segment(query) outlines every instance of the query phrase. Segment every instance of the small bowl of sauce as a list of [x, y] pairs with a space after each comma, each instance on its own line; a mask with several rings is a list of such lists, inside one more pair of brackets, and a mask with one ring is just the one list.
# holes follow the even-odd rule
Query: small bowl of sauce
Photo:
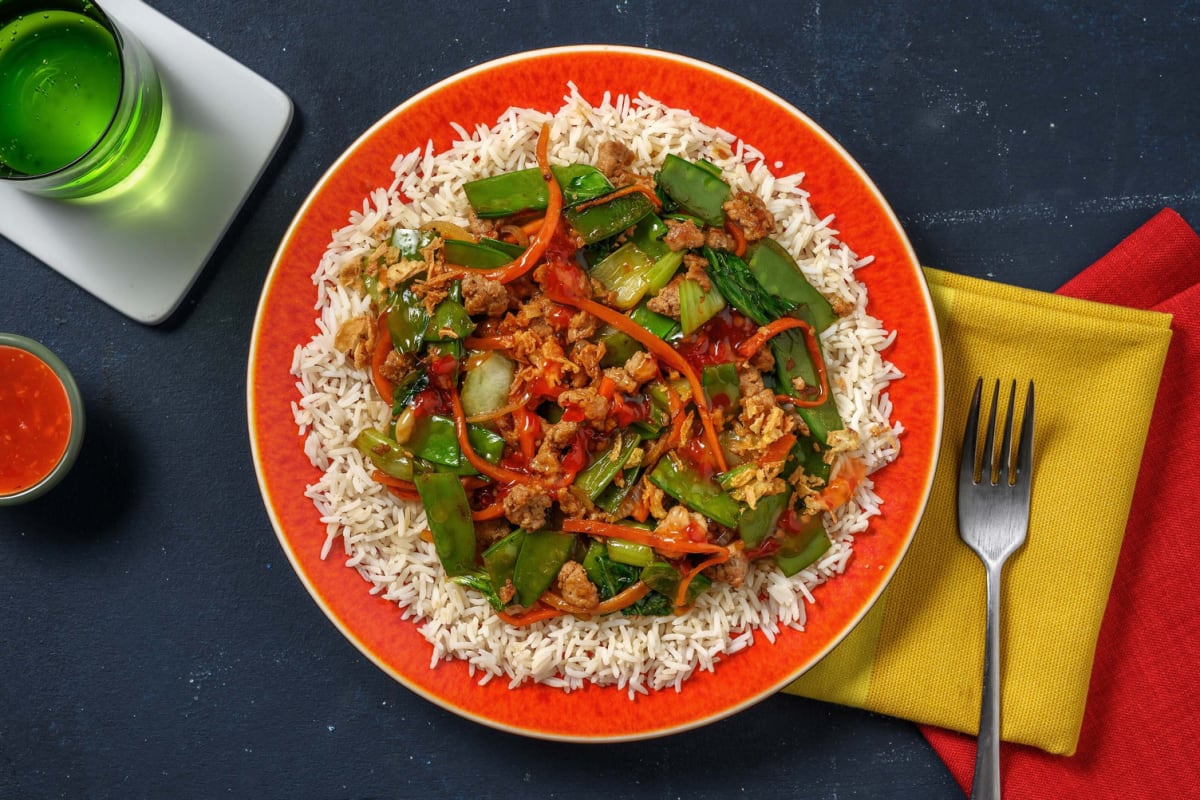
[[48, 349], [36, 341], [13, 334], [0, 333], [0, 506], [13, 505], [39, 497], [57, 484], [73, 465], [83, 440], [85, 418], [82, 398], [72, 375], [64, 363]]

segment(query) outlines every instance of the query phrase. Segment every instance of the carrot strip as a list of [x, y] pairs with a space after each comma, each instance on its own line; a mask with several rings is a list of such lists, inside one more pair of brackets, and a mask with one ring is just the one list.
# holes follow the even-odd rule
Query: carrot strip
[[544, 123], [540, 132], [536, 150], [537, 162], [548, 189], [548, 202], [546, 212], [536, 234], [524, 252], [507, 265], [489, 270], [462, 270], [463, 274], [471, 273], [497, 280], [502, 283], [508, 283], [518, 279], [531, 270], [540, 260], [559, 225], [563, 206], [563, 198], [562, 191], [550, 168], [548, 153], [550, 130], [550, 123]]
[[726, 562], [729, 558], [728, 549], [723, 549], [722, 553], [717, 554], [683, 573], [674, 600], [674, 605], [677, 610], [685, 607], [688, 588], [694, 577], [708, 567]]
[[531, 609], [520, 615], [513, 615], [503, 611], [497, 612], [497, 616], [507, 623], [514, 626], [521, 627], [527, 626], [543, 620], [562, 616], [566, 613], [553, 608], [543, 606], [539, 608]]
[[490, 351], [511, 349], [514, 345], [513, 336], [502, 335], [501, 336], [485, 337], [468, 337], [463, 340], [463, 344], [467, 349], [474, 350]]
[[638, 581], [610, 598], [600, 603], [592, 612], [598, 614], [611, 613], [629, 606], [646, 596], [650, 591], [650, 587], [642, 581]]
[[739, 354], [745, 358], [751, 358], [766, 344], [768, 340], [788, 329], [801, 328], [806, 328], [811, 331], [811, 327], [801, 319], [785, 316], [777, 319], [764, 326], [759, 327], [756, 333], [739, 343], [736, 348]]
[[769, 339], [787, 330], [799, 328], [803, 331], [806, 347], [818, 376], [818, 393], [815, 399], [800, 398], [790, 395], [786, 396], [787, 401], [798, 407], [817, 407], [824, 403], [829, 394], [828, 379], [823, 356], [815, 330], [805, 321], [792, 317], [781, 317], [759, 328], [756, 333], [739, 344], [736, 348], [739, 354], [748, 359], [754, 356]]
[[526, 406], [522, 406], [513, 412], [514, 423], [517, 430], [519, 446], [523, 456], [528, 459], [532, 459], [536, 453], [536, 446], [535, 437], [540, 427], [539, 423], [530, 417], [533, 416]]
[[533, 219], [517, 227], [528, 236], [535, 236], [540, 230], [544, 222], [544, 216]]
[[745, 254], [747, 247], [747, 240], [745, 234], [740, 225], [732, 221], [727, 219], [725, 223], [725, 230], [735, 239], [735, 245], [734, 254], [740, 258]]
[[417, 491], [415, 484], [412, 482], [392, 476], [380, 470], [374, 470], [372, 473], [372, 479], [386, 486], [408, 490], [415, 492]]
[[389, 404], [393, 403], [394, 385], [382, 374], [382, 368], [393, 345], [387, 320], [387, 312], [383, 311], [376, 320], [375, 345], [372, 355], [371, 368], [373, 384], [383, 400]]
[[634, 338], [648, 350], [687, 378], [708, 441], [722, 473], [728, 468], [707, 404], [700, 379], [688, 361], [666, 342], [616, 310], [595, 301], [581, 297], [569, 297], [561, 293], [552, 293], [550, 299], [563, 304], [570, 305], [587, 312]]
[[651, 547], [653, 549], [677, 553], [725, 553], [727, 558], [727, 548], [717, 544], [667, 539], [646, 530], [618, 524], [586, 519], [565, 519], [562, 524], [562, 529], [569, 532], [582, 533], [603, 538], [617, 538]]
[[582, 211], [595, 206], [605, 204], [620, 197], [636, 193], [641, 193], [649, 199], [656, 210], [660, 210], [662, 206], [662, 201], [653, 190], [646, 186], [634, 183], [617, 189], [607, 194], [578, 204], [573, 207], [573, 211]]
[[486, 507], [472, 512], [472, 520], [477, 521], [484, 521], [498, 519], [504, 516], [503, 499], [499, 499]]
[[480, 457], [471, 446], [468, 436], [467, 422], [459, 394], [456, 388], [452, 388], [448, 391], [452, 406], [456, 435], [461, 451], [471, 465], [480, 473], [500, 483], [519, 483], [541, 485], [541, 481], [534, 477], [495, 465]]
[[564, 613], [585, 618], [612, 613], [628, 607], [646, 596], [651, 590], [649, 586], [641, 581], [637, 581], [609, 599], [603, 601], [591, 608], [583, 608], [572, 604], [553, 592], [547, 590], [538, 600]]

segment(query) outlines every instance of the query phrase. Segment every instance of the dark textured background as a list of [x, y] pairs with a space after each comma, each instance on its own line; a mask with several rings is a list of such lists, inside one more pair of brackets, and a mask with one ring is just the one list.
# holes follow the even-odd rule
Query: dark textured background
[[425, 702], [372, 666], [327, 622], [289, 568], [258, 498], [245, 429], [244, 369], [253, 313], [274, 250], [298, 206], [332, 161], [370, 124], [411, 94], [470, 65], [535, 46], [602, 41], [672, 50], [734, 70], [797, 105], [843, 144], [888, 197], [925, 264], [1040, 289], [1053, 290], [1166, 205], [1200, 226], [1199, 3], [1064, 3], [798, 2], [394, 2], [296, 0], [274, 4], [157, 0], [154, 6], [283, 88], [296, 103], [296, 119], [276, 160], [178, 314], [158, 328], [129, 321], [0, 238], [0, 329], [42, 340], [70, 365], [86, 397], [89, 426], [84, 452], [68, 480], [39, 502], [0, 511], [0, 797], [343, 798], [403, 797], [898, 798], [933, 800], [963, 796], [937, 757], [910, 723], [781, 695], [703, 730], [638, 744], [575, 746], [526, 740], [472, 724]]

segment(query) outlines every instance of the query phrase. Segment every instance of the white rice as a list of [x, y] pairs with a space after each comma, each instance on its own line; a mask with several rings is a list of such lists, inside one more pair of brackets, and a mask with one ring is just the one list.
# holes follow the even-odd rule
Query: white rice
[[435, 218], [466, 224], [467, 206], [460, 186], [465, 180], [535, 165], [534, 144], [542, 122], [552, 120], [551, 159], [554, 163], [593, 162], [599, 142], [615, 138], [636, 152], [635, 170], [648, 174], [669, 153], [714, 162], [734, 188], [758, 193], [778, 220], [775, 237], [794, 255], [808, 279], [828, 297], [841, 297], [855, 307], [823, 334], [831, 381], [844, 422], [860, 435], [860, 448], [850, 454], [865, 461], [869, 474], [897, 458], [902, 425], [891, 422], [887, 386], [902, 375], [881, 355], [895, 337], [865, 311], [868, 294], [853, 272], [869, 263], [838, 240], [832, 216], [816, 217], [799, 174], [776, 178], [758, 151], [725, 131], [705, 125], [687, 111], [667, 107], [649, 97], [605, 96], [593, 107], [569, 84], [564, 106], [555, 114], [511, 107], [494, 126], [453, 127], [459, 137], [446, 152], [434, 154], [431, 145], [396, 158], [392, 186], [376, 189], [335, 233], [315, 273], [317, 320], [312, 340], [296, 349], [292, 369], [300, 399], [292, 405], [307, 456], [324, 474], [307, 492], [327, 529], [321, 557], [339, 556], [368, 582], [371, 594], [380, 594], [399, 606], [397, 624], [411, 619], [431, 646], [430, 667], [451, 659], [465, 659], [479, 684], [499, 678], [514, 687], [530, 680], [571, 691], [589, 682], [615, 686], [632, 698], [652, 690], [679, 688], [697, 670], [713, 670], [722, 659], [753, 644], [756, 629], [771, 642], [782, 628], [803, 630], [815, 587], [845, 571], [857, 536], [882, 504], [868, 476], [846, 508], [825, 520], [833, 545], [818, 562], [789, 579], [766, 563], [752, 568], [742, 589], [715, 583], [686, 614], [670, 617], [607, 616], [586, 621], [567, 616], [516, 629], [500, 620], [482, 596], [447, 580], [432, 546], [419, 538], [427, 523], [421, 506], [396, 500], [374, 480], [353, 442], [362, 428], [386, 426], [389, 407], [374, 395], [367, 376], [332, 347], [333, 335], [343, 321], [366, 312], [368, 301], [341, 287], [335, 279], [342, 265], [373, 249], [393, 226], [413, 227]]

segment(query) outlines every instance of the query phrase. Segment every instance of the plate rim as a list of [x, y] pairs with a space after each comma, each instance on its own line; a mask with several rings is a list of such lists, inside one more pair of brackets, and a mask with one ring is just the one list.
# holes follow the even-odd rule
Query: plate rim
[[[694, 57], [653, 48], [608, 44], [573, 44], [518, 51], [468, 67], [434, 83], [397, 104], [357, 136], [326, 169], [295, 212], [274, 253], [256, 306], [246, 371], [247, 390], [246, 407], [252, 460], [261, 497], [278, 541], [295, 574], [328, 621], [373, 664], [402, 685], [436, 706], [491, 728], [545, 740], [594, 743], [636, 741], [680, 733], [732, 716], [774, 694], [816, 665], [857, 627], [878, 601], [906, 557], [929, 502], [942, 441], [945, 393], [943, 352], [930, 289], [912, 244], [892, 207], [865, 170], [837, 139], [792, 103], [744, 76]], [[913, 520], [901, 547], [866, 600], [850, 620], [805, 663], [787, 677], [745, 697], [741, 701], [701, 715], [689, 721], [655, 729], [615, 734], [586, 735], [557, 733], [532, 727], [518, 729], [434, 693], [381, 659], [331, 608], [304, 569], [286, 534], [267, 487], [263, 457], [255, 425], [257, 415], [255, 377], [270, 292], [279, 274], [285, 253], [319, 196], [356, 152], [405, 111], [457, 83], [499, 68], [537, 58], [568, 55], [609, 53], [638, 57], [658, 58], [734, 82], [792, 116], [838, 155], [874, 199], [901, 243], [907, 266], [913, 268], [930, 330], [934, 396], [933, 426], [929, 455]], [[372, 599], [364, 585], [363, 602]]]

